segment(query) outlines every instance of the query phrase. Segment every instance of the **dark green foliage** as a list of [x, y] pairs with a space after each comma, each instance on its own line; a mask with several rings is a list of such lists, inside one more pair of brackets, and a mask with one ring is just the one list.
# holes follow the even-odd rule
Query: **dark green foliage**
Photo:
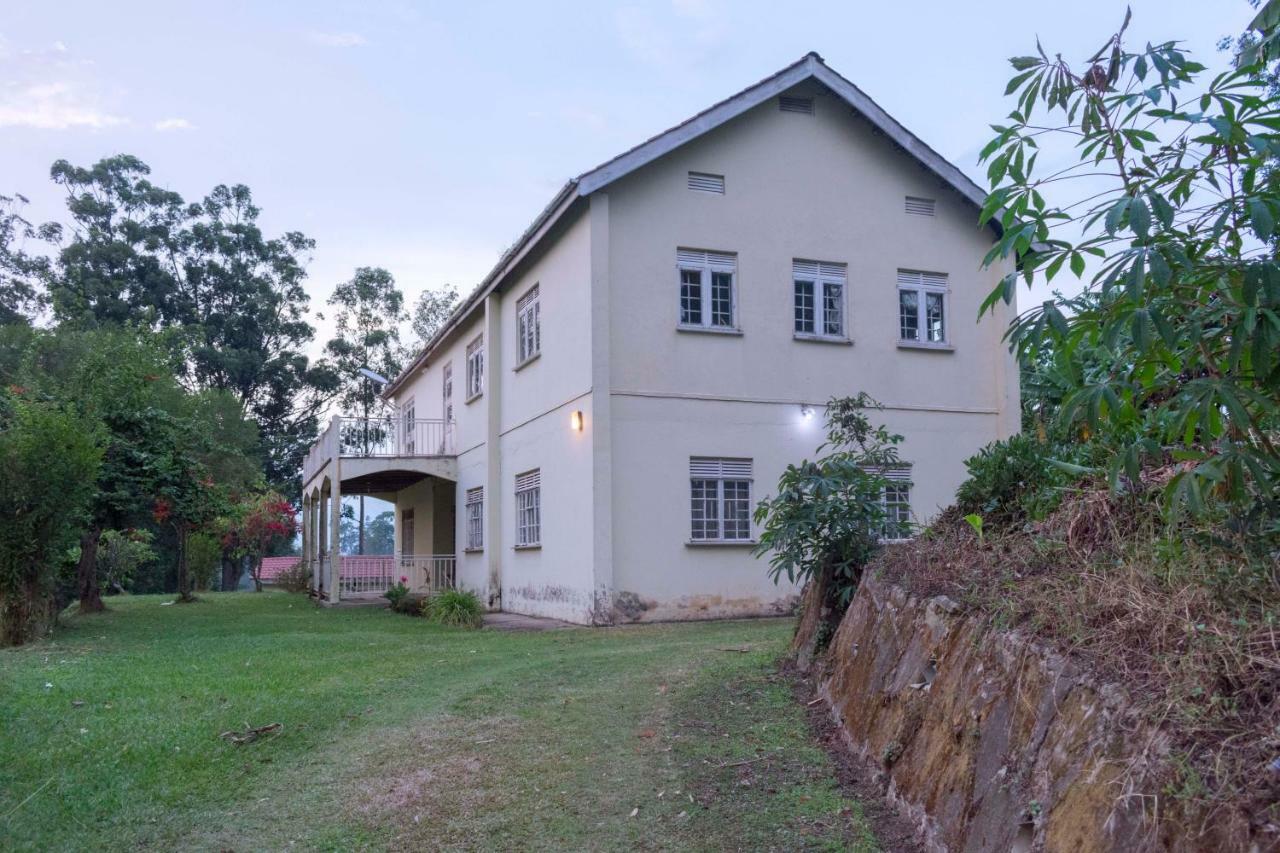
[[51, 617], [51, 598], [60, 554], [74, 544], [93, 495], [102, 453], [101, 431], [95, 422], [71, 406], [27, 401], [25, 392], [20, 395], [0, 391], [0, 506], [0, 644], [22, 644]]
[[[903, 436], [889, 433], [883, 426], [872, 424], [865, 412], [883, 408], [863, 392], [854, 397], [831, 399], [826, 408], [827, 441], [817, 449], [820, 458], [788, 466], [779, 479], [777, 495], [760, 501], [753, 517], [763, 528], [755, 554], [770, 554], [770, 575], [776, 582], [784, 575], [792, 582], [807, 582], [824, 573], [831, 578], [833, 595], [842, 611], [858, 585], [863, 570], [879, 547], [886, 518], [881, 496], [888, 482], [884, 472], [901, 464], [896, 450]], [[894, 531], [893, 539], [907, 535], [907, 531]]]
[[360, 368], [368, 368], [392, 379], [399, 373], [403, 359], [399, 336], [399, 325], [405, 318], [403, 297], [390, 273], [381, 268], [359, 267], [349, 281], [338, 284], [328, 303], [336, 308], [336, 335], [326, 344], [325, 353], [338, 382], [337, 400], [347, 413], [368, 417], [379, 409], [381, 387], [358, 373]]
[[393, 611], [417, 615], [420, 611], [411, 598], [409, 589], [403, 579], [384, 591], [383, 595], [390, 603], [390, 607]]
[[47, 258], [28, 253], [23, 245], [27, 242], [54, 236], [54, 231], [35, 227], [21, 215], [21, 210], [28, 200], [21, 195], [9, 196], [0, 195], [0, 326], [17, 323], [28, 324], [45, 302], [39, 284], [49, 265]]
[[475, 629], [482, 626], [484, 610], [479, 598], [473, 591], [458, 589], [447, 589], [423, 600], [421, 606], [423, 615], [430, 621], [441, 625]]
[[459, 304], [459, 293], [454, 285], [446, 284], [441, 290], [425, 290], [414, 305], [410, 318], [412, 327], [420, 348], [426, 345], [444, 325]]
[[986, 524], [1008, 527], [1028, 519], [1040, 520], [1060, 502], [1063, 488], [1074, 479], [1059, 466], [1054, 464], [1054, 456], [1060, 456], [1065, 447], [1045, 444], [1034, 436], [1023, 434], [992, 443], [964, 462], [969, 476], [956, 493], [956, 506], [962, 514], [975, 514], [981, 516]]
[[[1244, 66], [1212, 78], [1197, 94], [1193, 88], [1204, 67], [1190, 60], [1176, 41], [1126, 51], [1123, 27], [1080, 67], [1044, 50], [1011, 61], [1016, 73], [1007, 89], [1018, 105], [982, 152], [992, 187], [981, 217], [998, 217], [1005, 231], [986, 262], [1015, 257], [1021, 262], [987, 298], [983, 309], [1013, 298], [1018, 278], [1051, 280], [1065, 268], [1082, 278], [1090, 258], [1099, 263], [1082, 300], [1051, 299], [1021, 314], [1007, 335], [1025, 361], [1048, 358], [1062, 383], [1061, 416], [1068, 435], [1090, 437], [1106, 449], [1105, 466], [1113, 489], [1140, 479], [1144, 467], [1176, 464], [1164, 490], [1168, 508], [1211, 517], [1225, 504], [1237, 518], [1249, 516], [1280, 489], [1280, 287], [1280, 268], [1274, 250], [1280, 213], [1280, 183], [1272, 164], [1280, 150], [1280, 107], [1261, 66]], [[1072, 168], [1036, 171], [1040, 145], [1056, 136], [1076, 149], [1079, 160]], [[1087, 181], [1076, 198], [1068, 190], [1076, 178]], [[1052, 184], [1054, 205], [1040, 192]]]

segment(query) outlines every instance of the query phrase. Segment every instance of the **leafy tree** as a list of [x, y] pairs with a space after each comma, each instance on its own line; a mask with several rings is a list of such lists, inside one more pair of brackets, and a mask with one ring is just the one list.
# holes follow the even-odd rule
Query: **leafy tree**
[[187, 204], [179, 194], [151, 184], [149, 167], [135, 156], [117, 155], [83, 169], [59, 160], [52, 168], [53, 180], [66, 189], [70, 224], [66, 230], [48, 225], [44, 234], [60, 244], [55, 267], [47, 271], [55, 318], [81, 328], [140, 324], [155, 330], [171, 330], [167, 339], [181, 358], [178, 371], [194, 387], [228, 391], [259, 426], [268, 481], [292, 485], [302, 458], [318, 430], [318, 415], [336, 386], [332, 372], [310, 362], [304, 353], [315, 332], [305, 320], [308, 298], [303, 286], [305, 257], [315, 243], [297, 231], [268, 239], [257, 224], [260, 213], [248, 187], [218, 185], [198, 204]]
[[[326, 345], [326, 355], [330, 367], [339, 379], [338, 401], [345, 411], [359, 414], [366, 422], [358, 433], [360, 440], [378, 440], [369, 432], [394, 429], [394, 424], [370, 425], [367, 420], [383, 405], [380, 386], [359, 372], [364, 367], [389, 378], [400, 372], [403, 357], [400, 345], [399, 328], [405, 317], [403, 296], [390, 273], [381, 268], [359, 267], [350, 280], [337, 286], [328, 304], [337, 307], [336, 334]], [[359, 497], [357, 553], [364, 554], [365, 500], [363, 494]]]
[[291, 541], [297, 532], [296, 516], [292, 505], [280, 494], [273, 492], [248, 495], [232, 513], [223, 535], [223, 549], [231, 551], [234, 555], [248, 559], [256, 591], [262, 591], [261, 569], [263, 558], [281, 545]]
[[803, 640], [821, 646], [840, 619], [882, 537], [902, 538], [909, 534], [887, 518], [884, 500], [888, 471], [900, 465], [897, 446], [903, 439], [871, 421], [867, 413], [883, 408], [863, 392], [853, 397], [832, 399], [827, 404], [825, 417], [827, 440], [817, 449], [818, 459], [788, 466], [780, 477], [776, 495], [762, 500], [755, 509], [755, 521], [763, 527], [755, 555], [770, 554], [770, 575], [776, 583], [784, 574], [790, 581], [807, 583], [805, 621], [813, 620], [815, 626]]
[[50, 266], [46, 257], [28, 254], [24, 245], [28, 241], [43, 240], [52, 237], [55, 232], [48, 227], [38, 228], [21, 216], [21, 209], [28, 201], [21, 195], [8, 196], [0, 195], [0, 325], [29, 322], [42, 306], [44, 297], [38, 285]]
[[[1271, 161], [1280, 151], [1280, 115], [1260, 65], [1244, 66], [1216, 76], [1196, 95], [1192, 89], [1203, 69], [1172, 41], [1130, 52], [1124, 42], [1125, 25], [1081, 66], [1045, 52], [1015, 58], [1008, 88], [1018, 105], [981, 153], [993, 188], [980, 215], [1000, 217], [1006, 230], [986, 261], [1018, 256], [1021, 265], [991, 293], [982, 307], [1013, 299], [1018, 279], [1053, 278], [1065, 269], [1082, 278], [1090, 255], [1102, 262], [1085, 287], [1089, 298], [1069, 307], [1058, 297], [1017, 316], [1006, 336], [1025, 359], [1049, 349], [1068, 384], [1061, 417], [1110, 443], [1109, 475], [1114, 487], [1140, 479], [1144, 463], [1174, 461], [1177, 466], [1165, 492], [1168, 505], [1203, 514], [1211, 497], [1242, 507], [1274, 500], [1280, 480], [1280, 454], [1274, 437], [1280, 424], [1280, 270], [1275, 253], [1280, 197]], [[1037, 151], [1057, 138], [1072, 144], [1079, 160], [1065, 169], [1037, 170]], [[1087, 371], [1101, 349], [1105, 371]], [[1078, 194], [1069, 193], [1076, 180], [1085, 182]]]
[[456, 287], [447, 283], [441, 290], [425, 290], [418, 298], [411, 313], [411, 326], [418, 340], [419, 349], [426, 345], [444, 325], [459, 304], [459, 294]]
[[128, 587], [135, 573], [142, 567], [155, 561], [157, 555], [152, 547], [154, 536], [150, 531], [138, 528], [131, 528], [123, 531], [109, 530], [102, 534], [97, 550], [97, 571], [100, 584], [109, 590], [122, 591]]
[[0, 643], [22, 645], [51, 615], [51, 597], [59, 554], [73, 543], [93, 495], [103, 448], [96, 425], [72, 406], [27, 401], [27, 391], [0, 391], [0, 490]]
[[[378, 555], [394, 553], [394, 512], [387, 510], [366, 520], [363, 547], [365, 553]], [[359, 554], [361, 546], [360, 535], [354, 512], [345, 512], [349, 507], [345, 507], [341, 516], [340, 537], [340, 544], [343, 554]]]

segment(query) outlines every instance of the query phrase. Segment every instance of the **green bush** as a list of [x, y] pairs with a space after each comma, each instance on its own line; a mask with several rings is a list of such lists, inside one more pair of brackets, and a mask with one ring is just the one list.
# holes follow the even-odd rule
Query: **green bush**
[[1055, 466], [1052, 460], [1062, 455], [1065, 447], [1039, 441], [1035, 436], [1023, 434], [989, 444], [964, 462], [970, 477], [957, 489], [956, 500], [961, 515], [978, 515], [988, 522], [1007, 524], [1042, 518], [1060, 503], [1062, 488], [1072, 479], [1062, 468]]
[[283, 570], [277, 575], [276, 584], [279, 588], [292, 593], [307, 593], [311, 587], [312, 575], [311, 571], [304, 564], [300, 558], [296, 563]]
[[209, 591], [221, 565], [222, 549], [219, 539], [210, 533], [200, 532], [189, 535], [187, 542], [187, 551], [188, 569], [196, 591]]
[[456, 589], [449, 589], [422, 600], [422, 613], [433, 623], [449, 626], [471, 628], [480, 628], [483, 621], [483, 607], [477, 595], [471, 591]]

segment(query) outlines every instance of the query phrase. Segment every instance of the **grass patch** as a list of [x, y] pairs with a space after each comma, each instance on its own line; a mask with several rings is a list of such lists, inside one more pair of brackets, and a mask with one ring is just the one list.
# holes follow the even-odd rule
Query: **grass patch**
[[[811, 742], [804, 715], [772, 665], [790, 633], [790, 622], [779, 620], [520, 633], [450, 629], [376, 609], [318, 610], [301, 597], [280, 593], [205, 595], [197, 604], [164, 606], [165, 596], [113, 599], [111, 613], [73, 618], [48, 641], [0, 653], [0, 831], [6, 849], [122, 849], [139, 847], [225, 849], [365, 849], [507, 847], [618, 849], [672, 847], [781, 849], [870, 848], [874, 845], [858, 805], [841, 797], [827, 756]], [[239, 747], [217, 735], [278, 722], [282, 732]]]

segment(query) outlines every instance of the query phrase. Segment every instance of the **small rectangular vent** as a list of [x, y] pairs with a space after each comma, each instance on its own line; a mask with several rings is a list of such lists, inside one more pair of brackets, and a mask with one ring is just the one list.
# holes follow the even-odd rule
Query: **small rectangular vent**
[[813, 98], [807, 97], [797, 97], [781, 96], [779, 99], [779, 107], [781, 111], [808, 114], [812, 115], [814, 112], [814, 102]]
[[689, 171], [688, 176], [688, 189], [708, 193], [725, 194], [725, 177], [721, 175]]
[[933, 199], [908, 196], [905, 199], [905, 213], [926, 216], [934, 216], [936, 201]]

